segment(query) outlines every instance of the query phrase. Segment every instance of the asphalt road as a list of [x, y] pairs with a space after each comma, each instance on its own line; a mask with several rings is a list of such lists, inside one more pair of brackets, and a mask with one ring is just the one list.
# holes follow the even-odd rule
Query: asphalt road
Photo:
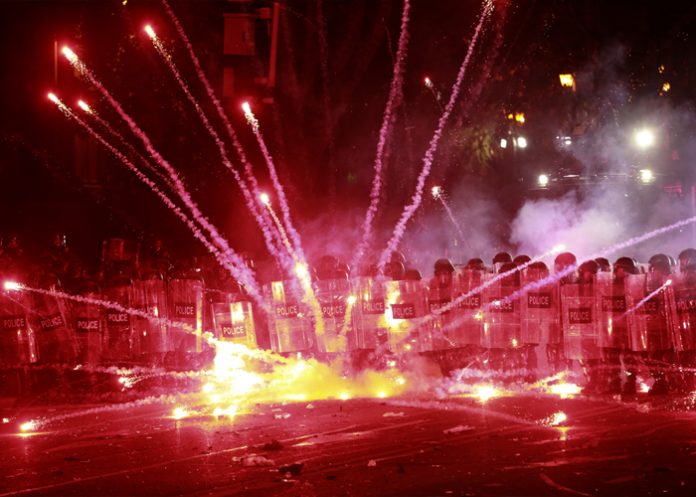
[[[630, 402], [596, 398], [563, 399], [539, 395], [519, 395], [492, 399], [483, 404], [472, 398], [452, 398], [444, 400], [404, 399], [330, 401], [260, 406], [231, 420], [206, 416], [172, 419], [172, 406], [182, 404], [167, 397], [123, 405], [58, 406], [2, 411], [10, 420], [1, 425], [0, 472], [0, 495], [176, 495], [303, 496], [616, 495], [696, 495], [696, 415], [691, 410], [693, 398], [640, 399]], [[31, 417], [49, 420], [33, 433], [18, 434], [18, 423]], [[560, 410], [568, 416], [561, 426], [550, 426], [549, 420]]]

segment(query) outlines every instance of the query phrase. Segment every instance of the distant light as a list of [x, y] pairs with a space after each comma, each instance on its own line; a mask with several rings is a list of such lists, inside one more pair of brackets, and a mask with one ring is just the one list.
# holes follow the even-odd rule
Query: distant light
[[504, 149], [507, 147], [507, 139], [503, 138], [500, 141], [500, 147]]
[[510, 120], [514, 120], [514, 115], [513, 113], [509, 113], [507, 116], [507, 119]]
[[528, 143], [526, 138], [521, 136], [517, 138], [517, 145], [518, 147], [523, 149], [527, 148]]
[[670, 279], [669, 279], [665, 282], [665, 286], [670, 286], [672, 284], [672, 280]]
[[662, 86], [662, 93], [666, 93], [670, 91], [671, 87], [671, 85], [669, 82], [665, 82]]
[[424, 83], [427, 88], [431, 89], [433, 85], [433, 84], [430, 78], [426, 76], [424, 79]]
[[92, 110], [88, 104], [82, 100], [79, 100], [77, 103], [78, 107], [84, 111], [85, 112], [91, 114], [92, 112]]
[[662, 64], [658, 66], [658, 72], [659, 74], [663, 74], [665, 71], [665, 66]]
[[442, 193], [442, 188], [439, 186], [435, 186], [433, 188], [432, 186], [431, 192], [432, 196], [436, 199], [439, 198]]
[[572, 137], [568, 136], [557, 136], [557, 138], [563, 146], [568, 146], [572, 145]]
[[267, 206], [270, 205], [270, 198], [268, 194], [264, 192], [259, 195], [259, 198], [262, 203]]
[[352, 397], [351, 396], [349, 392], [341, 392], [339, 395], [339, 399], [342, 400], [348, 400]]
[[566, 247], [566, 245], [562, 243], [559, 243], [552, 248], [552, 253], [559, 253], [565, 251]]
[[521, 124], [524, 124], [525, 122], [525, 114], [522, 112], [516, 112], [515, 115], [515, 121]]
[[639, 172], [639, 176], [640, 180], [643, 184], [647, 184], [652, 183], [655, 179], [655, 177], [653, 173], [650, 169], [641, 169]]
[[540, 174], [538, 177], [538, 185], [543, 188], [547, 187], [549, 183], [549, 179], [548, 175], [544, 174]]
[[634, 136], [634, 140], [637, 146], [643, 149], [649, 148], [654, 145], [655, 141], [655, 137], [654, 133], [649, 129], [645, 128], [637, 131]]
[[561, 86], [564, 87], [571, 88], [575, 89], [575, 82], [573, 74], [569, 74], [568, 73], [564, 74], [559, 74], [559, 78]]
[[21, 283], [13, 281], [5, 281], [3, 285], [5, 291], [17, 291], [22, 290], [23, 287]]
[[147, 24], [144, 28], [144, 29], [146, 33], [151, 39], [155, 39], [156, 37], [156, 35], [151, 25]]
[[357, 297], [354, 295], [350, 295], [349, 297], [348, 295], [347, 301], [348, 305], [353, 306], [357, 301]]

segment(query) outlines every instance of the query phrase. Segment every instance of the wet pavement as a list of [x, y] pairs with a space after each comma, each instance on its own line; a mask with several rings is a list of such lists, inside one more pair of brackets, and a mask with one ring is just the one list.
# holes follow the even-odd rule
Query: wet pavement
[[[484, 403], [472, 398], [355, 400], [256, 406], [251, 412], [238, 414], [235, 418], [204, 416], [172, 419], [173, 406], [195, 405], [195, 397], [161, 397], [120, 405], [69, 405], [2, 410], [7, 422], [1, 424], [0, 495], [187, 495], [294, 496], [623, 495], [696, 495], [696, 416], [691, 410], [693, 398], [644, 398], [620, 401], [614, 398], [563, 398], [541, 395], [519, 395], [491, 399]], [[19, 425], [30, 418], [42, 420], [36, 431], [19, 434]]]

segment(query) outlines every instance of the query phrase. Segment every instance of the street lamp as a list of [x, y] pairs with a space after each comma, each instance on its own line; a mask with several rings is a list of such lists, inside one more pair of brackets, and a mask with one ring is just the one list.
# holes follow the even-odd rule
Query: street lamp
[[644, 129], [637, 130], [634, 135], [634, 142], [638, 147], [642, 149], [646, 149], [652, 147], [655, 143], [655, 136], [653, 131], [647, 128], [642, 128]]

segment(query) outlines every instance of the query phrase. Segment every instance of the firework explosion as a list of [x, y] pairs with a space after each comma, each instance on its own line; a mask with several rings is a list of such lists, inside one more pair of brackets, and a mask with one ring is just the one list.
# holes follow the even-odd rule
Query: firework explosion
[[[348, 365], [346, 340], [355, 314], [370, 300], [359, 293], [349, 295], [334, 330], [327, 327], [323, 303], [318, 299], [299, 231], [293, 225], [290, 205], [272, 155], [261, 133], [261, 124], [246, 101], [241, 106], [269, 172], [280, 215], [275, 212], [268, 194], [260, 190], [251, 164], [201, 68], [190, 41], [167, 1], [162, 2], [222, 123], [243, 168], [235, 166], [220, 134], [185, 80], [165, 42], [159, 38], [151, 24], [143, 29], [216, 145], [222, 165], [231, 172], [264, 239], [267, 248], [290, 280], [294, 278], [302, 305], [312, 316], [312, 328], [320, 353], [331, 354], [325, 361], [296, 354], [286, 356], [212, 338], [214, 333], [105, 300], [87, 298], [6, 281], [5, 291], [36, 293], [114, 309], [196, 334], [216, 350], [212, 368], [196, 376], [201, 382], [200, 392], [184, 399], [173, 399], [172, 418], [178, 420], [201, 414], [231, 418], [252, 410], [257, 403], [306, 402], [323, 399], [384, 398], [437, 390], [448, 396], [467, 396], [481, 403], [510, 394], [542, 394], [570, 398], [582, 391], [570, 378], [557, 374], [528, 385], [514, 385], [493, 379], [489, 368], [470, 368], [474, 375], [466, 378], [465, 367], [451, 379], [434, 385], [423, 379], [416, 363], [420, 337], [424, 329], [472, 297], [539, 261], [564, 250], [558, 245], [511, 270], [501, 272], [438, 307], [420, 314], [414, 324], [397, 313], [405, 288], [388, 288], [378, 327], [388, 330], [390, 348], [403, 353], [398, 357], [384, 353], [385, 366], [356, 372]], [[50, 99], [64, 115], [86, 130], [152, 190], [260, 306], [269, 311], [271, 305], [262, 293], [255, 274], [196, 205], [179, 174], [152, 143], [149, 137], [75, 52], [66, 46], [61, 51], [75, 70], [95, 88], [147, 150], [146, 158], [90, 106], [81, 99], [77, 106], [115, 141], [108, 140], [51, 92]], [[404, 0], [400, 33], [390, 88], [378, 138], [369, 203], [352, 262], [357, 269], [366, 251], [373, 246], [373, 226], [382, 193], [385, 155], [396, 112], [403, 97], [403, 86], [409, 36], [410, 1]], [[468, 68], [494, 4], [487, 0], [483, 5], [469, 45], [423, 158], [415, 189], [379, 257], [378, 267], [382, 272], [402, 240], [408, 224], [420, 206], [441, 137], [459, 97]], [[563, 271], [526, 285], [510, 295], [491, 301], [460, 319], [477, 319], [487, 324], [489, 311], [533, 290], [554, 283], [577, 268], [576, 264]], [[603, 249], [593, 257], [599, 257], [693, 223], [696, 218], [689, 218]], [[432, 187], [432, 197], [441, 203], [462, 241], [469, 242], [444, 197], [442, 187]], [[176, 197], [176, 201], [127, 157], [134, 157]], [[670, 284], [670, 280], [627, 311], [620, 319], [634, 312]], [[560, 426], [568, 420], [564, 412], [558, 412], [542, 423], [547, 426]], [[448, 332], [461, 323], [455, 320], [439, 327], [439, 338], [447, 338]], [[21, 432], [37, 431], [43, 422], [35, 420], [21, 424]], [[440, 104], [440, 96], [429, 77], [424, 82]], [[125, 375], [123, 385], [130, 386], [133, 380]], [[243, 312], [232, 320], [244, 321]], [[513, 338], [513, 349], [519, 345]]]

